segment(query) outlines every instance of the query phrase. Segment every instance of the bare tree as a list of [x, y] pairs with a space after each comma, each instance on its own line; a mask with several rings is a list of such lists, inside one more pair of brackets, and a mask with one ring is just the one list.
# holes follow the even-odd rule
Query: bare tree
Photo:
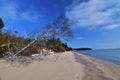
[[66, 39], [74, 37], [73, 36], [71, 28], [71, 24], [70, 24], [68, 19], [63, 16], [60, 16], [54, 20], [53, 23], [47, 26], [45, 31], [43, 33], [33, 40], [27, 45], [15, 54], [12, 56], [16, 56], [25, 50], [33, 44], [38, 41], [46, 41], [47, 39], [51, 39], [55, 37], [61, 36], [66, 38]]
[[58, 16], [60, 17], [56, 18], [52, 24], [47, 26], [46, 29], [47, 29], [46, 32], [47, 32], [45, 36], [47, 37], [45, 38], [51, 38], [49, 39], [53, 38], [58, 37], [60, 36], [63, 37], [67, 39], [69, 39], [73, 37], [73, 34], [71, 29], [71, 25], [72, 25], [69, 21], [68, 19], [63, 16]]

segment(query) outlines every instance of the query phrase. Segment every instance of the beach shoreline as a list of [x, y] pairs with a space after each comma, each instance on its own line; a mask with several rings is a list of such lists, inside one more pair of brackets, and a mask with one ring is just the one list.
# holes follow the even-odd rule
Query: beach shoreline
[[3, 80], [120, 80], [120, 67], [106, 61], [99, 60], [82, 54], [70, 51], [68, 52], [59, 53], [52, 55], [48, 55], [43, 58], [43, 60], [35, 60], [28, 64], [29, 65], [23, 66], [19, 66], [18, 67], [19, 63], [14, 63], [14, 61], [11, 65], [10, 63], [3, 60], [0, 60], [0, 79]]
[[86, 74], [87, 75], [83, 77], [83, 80], [119, 80], [120, 79], [119, 75], [120, 77], [120, 67], [117, 65], [104, 60], [97, 59], [83, 54], [76, 53], [74, 54], [76, 58], [76, 61], [84, 65], [86, 65], [84, 71]]

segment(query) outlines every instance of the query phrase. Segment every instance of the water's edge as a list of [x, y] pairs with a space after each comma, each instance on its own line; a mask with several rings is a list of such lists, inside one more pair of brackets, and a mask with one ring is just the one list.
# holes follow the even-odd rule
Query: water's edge
[[99, 58], [97, 59], [104, 60], [109, 62], [113, 62], [111, 63], [116, 64], [120, 66], [120, 49], [105, 49], [107, 50], [103, 49], [105, 50], [82, 50], [78, 51], [80, 50], [74, 51], [75, 52], [79, 53], [90, 56], [94, 58]]

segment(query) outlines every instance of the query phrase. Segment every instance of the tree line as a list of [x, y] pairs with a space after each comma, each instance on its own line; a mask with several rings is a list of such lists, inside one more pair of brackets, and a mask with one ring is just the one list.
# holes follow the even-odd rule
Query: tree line
[[68, 19], [63, 16], [60, 16], [56, 18], [51, 24], [44, 27], [45, 30], [41, 33], [42, 32], [38, 33], [34, 32], [29, 33], [28, 37], [27, 38], [21, 37], [23, 36], [18, 36], [16, 30], [15, 32], [11, 31], [2, 32], [3, 26], [4, 28], [4, 23], [1, 17], [0, 20], [0, 57], [15, 55], [17, 56], [21, 55], [22, 56], [31, 56], [31, 54], [39, 53], [40, 50], [45, 49], [53, 50], [55, 52], [62, 52], [71, 50], [72, 49], [68, 47], [67, 43], [63, 43], [60, 38], [62, 37], [63, 38], [66, 40], [72, 39], [73, 35], [71, 28], [71, 24], [70, 24]]

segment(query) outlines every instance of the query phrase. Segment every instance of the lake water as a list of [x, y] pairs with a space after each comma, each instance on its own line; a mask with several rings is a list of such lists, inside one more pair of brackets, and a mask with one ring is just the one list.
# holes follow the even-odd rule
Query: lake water
[[120, 49], [103, 49], [99, 50], [84, 50], [76, 51], [82, 53], [83, 54], [91, 56], [97, 58], [111, 62], [115, 64], [120, 65]]

